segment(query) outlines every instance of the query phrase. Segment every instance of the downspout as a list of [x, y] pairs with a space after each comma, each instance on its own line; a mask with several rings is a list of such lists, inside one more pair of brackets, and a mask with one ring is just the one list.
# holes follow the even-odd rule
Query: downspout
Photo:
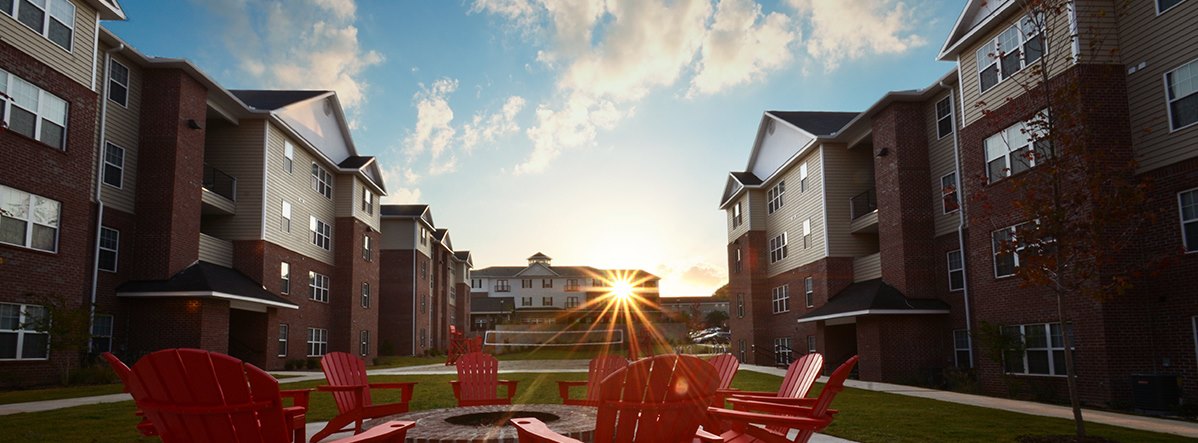
[[[959, 152], [959, 129], [956, 118], [958, 110], [953, 110], [950, 114], [950, 120], [953, 126], [953, 150], [958, 202], [958, 220], [957, 233], [958, 245], [961, 252], [962, 268], [962, 285], [965, 314], [965, 330], [969, 339], [968, 343], [970, 355], [970, 367], [973, 366], [973, 351], [971, 318], [968, 277], [966, 262], [966, 251], [963, 231], [965, 226], [965, 210], [962, 173]], [[950, 95], [950, 103], [955, 102], [955, 90], [940, 80], [939, 86], [948, 90]]]
[[[418, 236], [412, 251], [412, 294], [413, 298], [412, 311], [412, 340], [411, 351], [413, 356], [417, 356], [417, 346], [418, 334], [417, 336], [419, 310], [418, 309], [418, 301], [417, 284], [418, 276], [416, 260], [417, 249], [419, 244]], [[420, 224], [418, 220], [416, 224], [418, 228]], [[417, 231], [417, 236], [419, 235], [419, 231]]]
[[[96, 168], [94, 197], [98, 207], [95, 230], [95, 238], [93, 260], [91, 290], [89, 308], [89, 333], [94, 330], [95, 311], [98, 294], [98, 287], [99, 261], [101, 233], [105, 207], [101, 197], [103, 167], [106, 148], [106, 115], [110, 73], [110, 62], [111, 54], [124, 50], [126, 46], [120, 42], [117, 46], [104, 52], [105, 83], [100, 98], [101, 103], [98, 129], [100, 134]], [[88, 341], [88, 352], [93, 352], [91, 339]]]

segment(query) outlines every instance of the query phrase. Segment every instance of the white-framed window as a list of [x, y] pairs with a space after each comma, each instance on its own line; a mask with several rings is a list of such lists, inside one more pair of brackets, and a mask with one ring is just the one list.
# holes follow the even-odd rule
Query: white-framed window
[[738, 246], [735, 250], [734, 273], [738, 273], [742, 272], [743, 266], [742, 252], [740, 247]]
[[310, 216], [310, 222], [311, 240], [313, 244], [327, 250], [331, 250], [331, 243], [332, 227], [314, 216]]
[[580, 285], [578, 279], [567, 279], [565, 287], [565, 291], [570, 292], [580, 291]]
[[542, 287], [545, 288], [552, 288], [553, 286], [553, 279], [542, 279]]
[[1064, 338], [1060, 323], [1041, 324], [1009, 325], [1002, 327], [1002, 331], [1005, 336], [1022, 343], [1023, 351], [1016, 349], [1008, 349], [1003, 352], [1004, 371], [1008, 373], [1062, 376], [1066, 375]]
[[120, 189], [123, 187], [123, 173], [125, 153], [124, 149], [109, 142], [105, 146], [103, 177], [103, 184]]
[[91, 330], [91, 340], [90, 345], [91, 353], [96, 354], [104, 352], [110, 352], [112, 348], [112, 341], [114, 326], [114, 317], [109, 314], [100, 314], [96, 313], [93, 318]]
[[954, 129], [953, 125], [952, 104], [949, 96], [937, 102], [935, 106], [935, 110], [937, 123], [937, 132], [938, 140], [952, 134]]
[[781, 366], [789, 365], [792, 361], [791, 337], [774, 338], [774, 344], [775, 364]]
[[373, 215], [374, 205], [374, 196], [373, 192], [368, 189], [363, 184], [363, 196], [362, 201], [361, 208], [365, 213]]
[[472, 279], [471, 282], [471, 287], [475, 289], [479, 289], [483, 287], [483, 283], [482, 279]]
[[1198, 123], [1198, 60], [1194, 60], [1175, 69], [1165, 74], [1165, 80], [1166, 96], [1171, 130], [1176, 131]]
[[333, 192], [332, 183], [332, 177], [329, 172], [315, 162], [311, 163], [311, 188], [315, 191], [327, 198], [332, 199]]
[[1184, 250], [1188, 253], [1198, 252], [1198, 188], [1187, 190], [1178, 194], [1179, 201], [1180, 215]]
[[0, 185], [0, 242], [28, 248], [51, 252], [57, 252], [61, 205], [58, 201], [5, 186]]
[[803, 242], [803, 246], [805, 249], [811, 247], [811, 219], [805, 219], [802, 224]]
[[0, 303], [0, 360], [44, 360], [49, 358], [49, 343], [50, 335], [46, 332], [38, 331], [39, 326], [47, 324], [49, 320], [49, 312], [45, 307], [36, 305], [5, 303]]
[[805, 192], [807, 188], [808, 178], [808, 162], [803, 162], [800, 166], [800, 192]]
[[68, 110], [69, 106], [66, 101], [13, 74], [0, 70], [0, 92], [6, 93], [10, 98], [0, 96], [0, 104], [3, 108], [4, 121], [7, 125], [9, 130], [61, 150], [66, 149], [66, 134]]
[[320, 328], [307, 328], [308, 335], [307, 339], [308, 351], [307, 357], [321, 357], [327, 353], [328, 343], [328, 330]]
[[369, 355], [370, 351], [370, 330], [361, 330], [359, 337], [360, 341], [359, 346], [359, 351], [360, 355], [364, 357]]
[[958, 211], [960, 206], [957, 180], [955, 172], [953, 172], [941, 177], [940, 184], [941, 184], [942, 206], [943, 213], [947, 214]]
[[770, 215], [782, 207], [784, 203], [785, 185], [784, 179], [767, 191], [767, 211]]
[[784, 232], [780, 235], [776, 236], [769, 241], [770, 255], [770, 262], [774, 263], [786, 258], [788, 255], [788, 237], [787, 232]]
[[959, 368], [972, 368], [971, 338], [967, 330], [953, 330], [955, 366]]
[[810, 354], [817, 352], [816, 337], [812, 335], [808, 335], [806, 339], [807, 343], [807, 352]]
[[[984, 142], [987, 175], [990, 183], [996, 182], [1006, 177], [1028, 170], [1051, 156], [1050, 143], [1043, 135], [1026, 122], [1019, 122], [987, 138]], [[1044, 110], [1035, 119], [1041, 119], [1045, 118]]]
[[309, 271], [309, 298], [315, 301], [327, 303], [329, 302], [329, 277], [325, 275], [311, 271]]
[[288, 262], [281, 262], [280, 265], [281, 293], [284, 294], [288, 294], [290, 290], [290, 286], [291, 278], [290, 266]]
[[[1044, 55], [1043, 37], [1031, 16], [1024, 16], [1015, 24], [1006, 29], [996, 37], [979, 48], [975, 55], [980, 89], [983, 93], [999, 83], [1006, 80]], [[1045, 16], [1039, 15], [1035, 21], [1043, 23]]]
[[293, 170], [294, 156], [294, 147], [290, 141], [284, 140], [284, 153], [282, 166], [284, 171], [290, 174]]
[[115, 59], [110, 59], [109, 74], [109, 82], [108, 99], [126, 108], [129, 90], [129, 68]]
[[743, 218], [741, 204], [739, 201], [733, 207], [732, 227], [736, 228], [743, 223]]
[[578, 306], [579, 304], [579, 297], [575, 296], [568, 296], [566, 300], [566, 308], [573, 308]]
[[280, 323], [278, 328], [277, 347], [277, 357], [286, 357], [288, 354], [288, 324], [284, 323]]
[[[1014, 275], [1016, 269], [1021, 265], [1020, 254], [1028, 247], [1028, 242], [1020, 240], [1018, 236], [1020, 232], [1029, 229], [1036, 229], [1039, 223], [1035, 221], [1030, 221], [1003, 228], [992, 232], [992, 247], [994, 258], [995, 278]], [[1014, 251], [1007, 253], [1001, 251], [1003, 243], [1016, 242]]]
[[554, 306], [554, 301], [553, 297], [549, 296], [543, 296], [542, 299], [542, 306]]
[[99, 247], [98, 268], [103, 271], [116, 272], [118, 263], [119, 239], [119, 231], [117, 230], [101, 226], [99, 236]]
[[736, 297], [737, 307], [737, 318], [743, 318], [745, 313], [744, 304], [744, 293], [737, 293]]
[[532, 297], [521, 297], [521, 306], [532, 306]]
[[421, 227], [420, 232], [420, 244], [425, 245], [428, 243], [429, 235], [429, 233], [427, 229], [423, 227]]
[[292, 209], [292, 205], [288, 201], [284, 200], [281, 203], [281, 210], [280, 229], [285, 232], [291, 232]]
[[959, 291], [964, 289], [964, 267], [962, 251], [960, 249], [947, 252], [947, 266], [949, 289], [951, 291]]
[[372, 249], [371, 240], [368, 234], [363, 234], [363, 245], [362, 258], [366, 261], [372, 261]]
[[510, 292], [511, 288], [510, 289], [509, 281], [505, 279], [496, 280], [495, 285], [495, 292]]
[[362, 282], [361, 289], [360, 306], [363, 308], [370, 308], [371, 302], [371, 288], [369, 282]]
[[31, 29], [69, 52], [72, 51], [73, 34], [75, 22], [75, 5], [67, 0], [5, 0], [0, 2], [0, 10], [14, 18]]
[[1171, 9], [1175, 6], [1185, 1], [1186, 0], [1156, 0], [1157, 10], [1158, 15], [1162, 14]]
[[789, 312], [789, 303], [788, 284], [772, 288], [772, 312], [775, 314]]
[[805, 304], [808, 309], [814, 307], [814, 286], [813, 277], [806, 277], [804, 281], [805, 291]]
[[533, 287], [533, 283], [532, 279], [522, 279], [521, 282], [521, 287], [524, 288], [531, 288]]

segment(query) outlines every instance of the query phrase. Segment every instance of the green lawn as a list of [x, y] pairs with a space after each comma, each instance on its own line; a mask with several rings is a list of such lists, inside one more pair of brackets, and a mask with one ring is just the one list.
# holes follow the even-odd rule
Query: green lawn
[[123, 384], [91, 385], [38, 389], [6, 391], [0, 392], [0, 404], [6, 404], [48, 400], [52, 400], [113, 394], [123, 392]]
[[[980, 442], [1009, 442], [1022, 434], [1069, 434], [1073, 429], [1069, 420], [1039, 417], [898, 395], [851, 389], [846, 389], [833, 404], [841, 412], [826, 433], [861, 442], [925, 442], [929, 441]], [[131, 401], [111, 404], [85, 406], [38, 413], [0, 416], [0, 428], [6, 429], [5, 439], [13, 441], [75, 441], [116, 442], [139, 441], [134, 428], [137, 420], [133, 415], [134, 406]], [[415, 410], [450, 407], [455, 405], [448, 382], [453, 376], [437, 376], [371, 377], [376, 381], [418, 381], [411, 408]], [[520, 380], [517, 403], [559, 403], [555, 380], [583, 379], [584, 373], [564, 374], [505, 374], [506, 378]], [[1088, 423], [1090, 433], [1123, 442], [1156, 442], [1187, 441], [1183, 438]], [[733, 383], [734, 387], [749, 390], [775, 390], [780, 382], [779, 377], [745, 371], [740, 371]], [[335, 414], [331, 398], [325, 393], [313, 393], [309, 421], [323, 421]], [[284, 389], [315, 386], [322, 382], [284, 383]], [[379, 402], [394, 399], [394, 394], [371, 395]]]

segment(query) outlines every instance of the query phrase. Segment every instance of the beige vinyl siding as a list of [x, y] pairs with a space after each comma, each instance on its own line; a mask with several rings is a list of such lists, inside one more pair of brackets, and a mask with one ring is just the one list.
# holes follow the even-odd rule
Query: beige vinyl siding
[[380, 249], [387, 250], [410, 250], [415, 247], [419, 233], [413, 220], [407, 219], [387, 219], [381, 221], [381, 227], [382, 237]]
[[1112, 1], [1108, 0], [1087, 0], [1089, 1], [1074, 2], [1078, 24], [1077, 29], [1079, 36], [1077, 45], [1079, 63], [1112, 64], [1120, 63], [1119, 58], [1119, 45], [1118, 24], [1120, 16], [1131, 9], [1142, 8], [1149, 10], [1155, 15], [1155, 2], [1130, 2], [1117, 10]]
[[880, 259], [880, 252], [854, 258], [853, 263], [853, 276], [854, 282], [859, 282], [879, 278], [882, 276]]
[[1198, 34], [1198, 0], [1186, 0], [1157, 17], [1154, 2], [1136, 2], [1120, 20], [1121, 52], [1124, 64], [1129, 67], [1145, 63], [1145, 67], [1126, 76], [1129, 101], [1130, 123], [1140, 172], [1147, 171], [1198, 156], [1198, 124], [1171, 132], [1165, 88], [1165, 73], [1198, 59], [1198, 45], [1194, 44], [1194, 35]]
[[201, 233], [199, 239], [199, 259], [211, 263], [228, 267], [233, 267], [233, 258], [234, 250], [231, 242], [207, 235]]
[[[938, 131], [936, 111], [936, 104], [944, 99], [949, 98], [949, 93], [945, 92], [926, 103], [925, 110], [927, 129], [928, 149], [932, 191], [932, 205], [934, 217], [934, 227], [936, 236], [944, 235], [956, 231], [958, 224], [958, 212], [944, 213], [943, 195], [941, 183], [941, 178], [946, 175], [955, 172], [956, 168], [953, 149], [953, 141], [957, 134], [958, 128], [954, 128], [954, 132], [938, 139]], [[954, 102], [951, 107], [956, 121], [960, 120], [959, 103]], [[962, 193], [958, 191], [958, 201], [964, 203]], [[958, 184], [962, 183], [961, 177], [957, 177]]]
[[[992, 44], [994, 38], [1022, 18], [1023, 14], [1016, 14], [1003, 25], [996, 28], [982, 39], [958, 53], [958, 68], [960, 73], [964, 116], [962, 127], [973, 123], [982, 116], [983, 111], [997, 108], [1006, 103], [1008, 98], [1014, 97], [1024, 94], [1027, 88], [1033, 87], [1040, 82], [1038, 77], [1031, 75], [1034, 70], [1027, 67], [989, 89], [984, 93], [980, 93], [980, 84], [975, 55], [979, 48], [987, 44]], [[1049, 46], [1044, 56], [1047, 57], [1049, 74], [1055, 77], [1073, 64], [1068, 13], [1049, 15]]]
[[235, 215], [208, 216], [204, 218], [203, 228], [205, 233], [227, 240], [254, 240], [261, 239], [262, 189], [262, 172], [263, 120], [242, 119], [239, 126], [219, 120], [214, 119], [207, 122], [204, 162], [234, 177], [236, 181]]
[[[331, 234], [336, 238], [335, 222], [336, 214], [336, 203], [311, 188], [311, 166], [314, 161], [333, 175], [333, 198], [343, 195], [337, 182], [335, 168], [319, 159], [302, 144], [288, 136], [283, 130], [269, 122], [267, 176], [268, 182], [265, 212], [266, 222], [266, 240], [328, 264], [334, 264], [333, 249], [326, 250], [314, 244], [311, 239], [310, 220], [311, 215], [335, 228]], [[284, 199], [292, 204], [292, 220], [290, 233], [280, 230], [281, 203]], [[294, 146], [293, 169], [289, 175], [283, 168], [284, 140], [290, 140]], [[332, 248], [339, 247], [334, 240]]]
[[745, 209], [745, 223], [750, 231], [757, 231], [766, 230], [768, 225], [766, 217], [767, 217], [766, 189], [751, 189], [744, 196], [747, 206]]
[[379, 227], [379, 195], [375, 195], [373, 203], [373, 214], [369, 214], [363, 211], [362, 204], [363, 195], [367, 190], [362, 179], [355, 174], [349, 173], [336, 174], [335, 181], [336, 217], [354, 217], [377, 231]]
[[[106, 205], [128, 213], [135, 213], [136, 176], [137, 169], [141, 95], [142, 91], [142, 72], [139, 67], [125, 58], [114, 55], [113, 59], [129, 68], [129, 85], [126, 107], [109, 100], [104, 95], [107, 71], [101, 54], [98, 69], [101, 100], [107, 103], [107, 115], [105, 121], [105, 136], [107, 141], [125, 149], [123, 181], [121, 189], [106, 185], [100, 180], [102, 198]], [[104, 146], [97, 150], [99, 161], [104, 162]]]
[[[828, 246], [829, 257], [854, 257], [871, 254], [878, 251], [877, 234], [852, 234], [850, 228], [852, 219], [851, 206], [851, 198], [874, 187], [873, 158], [872, 151], [862, 148], [850, 150], [840, 144], [822, 145], [821, 151], [824, 161], [822, 170], [824, 186], [822, 193], [827, 200]], [[817, 175], [822, 171], [812, 171]]]
[[13, 16], [0, 12], [0, 40], [16, 47], [38, 60], [90, 89], [92, 88], [93, 61], [96, 56], [95, 40], [96, 24], [99, 14], [88, 5], [75, 1], [75, 22], [73, 32], [72, 50], [68, 51], [16, 20]]
[[[823, 193], [821, 167], [822, 157], [819, 149], [809, 149], [804, 156], [793, 162], [766, 183], [761, 192], [763, 199], [761, 212], [767, 213], [768, 191], [782, 180], [786, 182], [786, 191], [783, 197], [783, 206], [771, 214], [762, 214], [766, 224], [766, 244], [765, 259], [769, 263], [769, 240], [786, 232], [788, 240], [788, 256], [777, 262], [769, 264], [768, 274], [772, 276], [820, 259], [824, 257], [824, 234]], [[810, 218], [811, 240], [808, 247], [803, 248], [802, 223]], [[806, 162], [808, 171], [807, 189], [800, 193], [800, 165]]]
[[[749, 222], [751, 218], [748, 209], [748, 193], [746, 192], [739, 197], [725, 210], [726, 216], [726, 222], [729, 230], [728, 241], [730, 243], [736, 240], [749, 231]], [[734, 207], [738, 202], [741, 206], [741, 217], [742, 223], [733, 229]]]

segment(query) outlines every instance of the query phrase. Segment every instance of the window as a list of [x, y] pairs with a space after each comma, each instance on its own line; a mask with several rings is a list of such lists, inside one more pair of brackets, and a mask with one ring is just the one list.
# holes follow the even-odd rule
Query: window
[[733, 207], [732, 227], [736, 228], [743, 223], [743, 218], [742, 214], [741, 203], [737, 202]]
[[806, 277], [804, 281], [805, 289], [805, 304], [807, 308], [812, 308], [814, 305], [814, 292], [813, 277]]
[[1025, 16], [1016, 24], [1006, 29], [994, 39], [988, 42], [978, 49], [975, 55], [979, 79], [980, 89], [983, 93], [1038, 60], [1044, 54], [1043, 39], [1035, 22], [1043, 23], [1044, 15], [1038, 15], [1033, 22], [1032, 16]]
[[127, 106], [127, 100], [129, 89], [129, 69], [124, 65], [114, 59], [110, 59], [109, 76], [109, 83], [108, 98], [114, 102], [122, 106]]
[[946, 175], [941, 178], [942, 209], [944, 214], [948, 214], [959, 210], [959, 205], [956, 176], [955, 172]]
[[579, 297], [575, 296], [568, 296], [566, 302], [566, 308], [573, 308], [578, 306], [579, 304]]
[[805, 249], [811, 247], [811, 223], [810, 219], [805, 219], [802, 225], [803, 237], [803, 246]]
[[743, 270], [742, 252], [740, 247], [738, 246], [735, 251], [735, 255], [734, 270], [735, 273], [739, 273]]
[[374, 194], [363, 185], [363, 191], [362, 210], [368, 214], [373, 214], [374, 204]]
[[953, 125], [952, 106], [950, 97], [946, 97], [935, 104], [935, 109], [937, 124], [937, 132], [938, 138], [942, 138], [953, 133]]
[[[420, 264], [420, 273], [421, 279], [428, 279], [428, 263], [423, 261]], [[431, 287], [431, 283], [430, 281], [430, 285]]]
[[308, 338], [307, 342], [308, 348], [308, 357], [320, 357], [327, 353], [327, 348], [328, 330], [319, 328], [308, 328]]
[[777, 262], [787, 257], [788, 253], [787, 238], [787, 233], [785, 232], [782, 234], [777, 236], [770, 240], [769, 244], [770, 252], [770, 262], [773, 263]]
[[805, 192], [807, 188], [808, 166], [807, 162], [805, 162], [800, 165], [800, 192]]
[[495, 288], [496, 292], [510, 292], [509, 280], [497, 280], [495, 283]]
[[554, 301], [553, 297], [548, 296], [544, 296], [542, 299], [542, 306], [554, 306]]
[[967, 330], [953, 330], [955, 358], [955, 365], [959, 368], [972, 368], [971, 338]]
[[737, 293], [736, 297], [737, 303], [737, 318], [743, 318], [745, 310], [744, 307], [744, 293]]
[[278, 329], [278, 336], [277, 357], [286, 357], [288, 354], [288, 324], [284, 323], [280, 323]]
[[566, 285], [564, 290], [568, 292], [578, 291], [580, 290], [580, 286], [577, 279], [567, 279]]
[[48, 322], [48, 311], [44, 306], [6, 303], [0, 303], [0, 360], [43, 360], [49, 358], [49, 334], [45, 332], [40, 332]]
[[817, 353], [816, 340], [816, 336], [807, 336], [806, 340], [807, 342], [807, 353]]
[[331, 226], [318, 219], [314, 216], [310, 216], [310, 230], [312, 234], [312, 243], [321, 248], [327, 250], [331, 250]]
[[605, 284], [603, 280], [599, 278], [593, 278], [592, 281], [592, 287], [601, 288], [605, 286]]
[[361, 297], [360, 304], [362, 308], [369, 308], [371, 303], [371, 288], [369, 282], [363, 282], [361, 286]]
[[104, 159], [103, 182], [107, 185], [120, 189], [123, 185], [123, 170], [125, 150], [111, 143], [106, 143]]
[[316, 301], [328, 303], [329, 299], [329, 278], [325, 275], [310, 271], [309, 274], [310, 289], [309, 294], [309, 298]]
[[284, 140], [284, 153], [282, 166], [284, 171], [290, 174], [293, 170], [294, 154], [294, 146], [290, 143], [292, 142]]
[[1163, 13], [1169, 10], [1178, 4], [1179, 4], [1186, 0], [1157, 0], [1157, 11], [1158, 15]]
[[[1041, 238], [1040, 244], [1032, 245], [1032, 240], [1018, 238], [1021, 232], [1030, 236], [1038, 226], [1038, 222], [1034, 221], [1019, 224], [997, 230], [992, 233], [992, 245], [994, 258], [995, 274], [996, 278], [1014, 275], [1015, 269], [1019, 267], [1021, 262], [1020, 255], [1033, 252], [1024, 250], [1032, 246], [1037, 251], [1044, 252], [1051, 247], [1051, 239]], [[1015, 247], [1013, 251], [1003, 252], [1004, 246], [1010, 246], [1013, 242]]]
[[[993, 183], [1006, 177], [1028, 170], [1051, 156], [1050, 141], [1026, 122], [1020, 122], [986, 139], [984, 144], [989, 182]], [[1047, 118], [1045, 111], [1041, 111], [1036, 120]]]
[[739, 339], [738, 344], [739, 361], [746, 361], [746, 345], [744, 339]]
[[524, 288], [532, 288], [533, 284], [531, 279], [522, 279], [521, 282], [521, 287]]
[[1066, 376], [1064, 339], [1061, 328], [1059, 323], [1045, 324], [1010, 325], [1002, 327], [1003, 335], [1015, 341], [1023, 344], [1021, 353], [1019, 349], [1007, 349], [1003, 353], [1004, 372], [1022, 374], [1051, 375]]
[[476, 289], [480, 289], [484, 286], [483, 285], [482, 279], [472, 279], [471, 287]]
[[427, 339], [427, 335], [426, 330], [422, 328], [421, 330], [420, 328], [419, 340], [419, 344], [420, 348], [424, 348], [426, 347]]
[[360, 330], [360, 336], [359, 351], [360, 355], [364, 357], [369, 355], [370, 351], [370, 330]]
[[364, 234], [363, 239], [363, 249], [362, 256], [365, 261], [372, 261], [372, 251], [371, 240], [369, 236]]
[[281, 291], [282, 294], [288, 294], [290, 289], [290, 266], [288, 262], [281, 262], [280, 265]]
[[522, 297], [521, 300], [521, 306], [531, 306], [532, 304], [532, 297]]
[[3, 114], [9, 130], [39, 141], [57, 149], [66, 149], [65, 140], [68, 111], [68, 105], [66, 101], [16, 76], [0, 69], [0, 92], [6, 93], [9, 97], [0, 97], [0, 105], [6, 108]]
[[781, 181], [767, 192], [767, 211], [770, 215], [782, 207], [784, 202], [783, 197], [785, 190], [785, 181]]
[[553, 279], [542, 279], [542, 287], [545, 288], [552, 288], [553, 286]]
[[119, 231], [105, 227], [101, 227], [99, 235], [99, 249], [98, 266], [100, 270], [112, 272], [116, 272], [117, 268], [119, 241]]
[[790, 364], [792, 360], [792, 356], [791, 341], [790, 337], [774, 338], [774, 344], [775, 364], [781, 366], [785, 366]]
[[423, 246], [424, 245], [428, 243], [429, 234], [426, 228], [422, 227], [421, 226], [420, 235], [420, 242]]
[[1166, 94], [1172, 130], [1182, 129], [1198, 122], [1198, 60], [1194, 60], [1172, 71], [1165, 74]]
[[51, 252], [57, 252], [60, 205], [58, 201], [0, 185], [0, 243], [4, 243]]
[[427, 312], [427, 308], [428, 300], [429, 296], [426, 294], [421, 298], [420, 307], [420, 311], [421, 313], [425, 313]]
[[90, 345], [91, 353], [96, 354], [104, 352], [110, 352], [112, 343], [114, 319], [113, 315], [101, 314], [94, 314], [91, 330], [91, 341]]
[[1184, 249], [1187, 253], [1192, 252], [1198, 252], [1198, 189], [1193, 189], [1179, 194], [1179, 200]]
[[39, 34], [68, 51], [72, 51], [73, 31], [75, 20], [75, 6], [68, 0], [2, 0], [0, 4], [0, 10], [12, 16]]
[[775, 314], [787, 312], [789, 311], [789, 304], [788, 285], [782, 285], [772, 289], [772, 312]]
[[312, 175], [311, 182], [311, 186], [313, 190], [323, 195], [327, 198], [332, 199], [332, 177], [326, 170], [314, 162], [311, 164], [311, 171]]
[[949, 289], [951, 291], [958, 291], [964, 289], [964, 277], [963, 256], [961, 250], [955, 250], [947, 253], [947, 262]]
[[285, 200], [281, 202], [281, 210], [280, 229], [285, 232], [291, 232], [291, 204]]

